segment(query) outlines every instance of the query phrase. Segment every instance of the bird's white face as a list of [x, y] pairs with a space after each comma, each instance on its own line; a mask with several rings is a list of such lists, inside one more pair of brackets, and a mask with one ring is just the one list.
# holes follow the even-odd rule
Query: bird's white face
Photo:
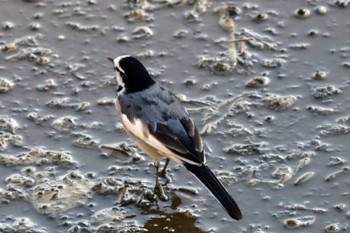
[[123, 90], [125, 86], [125, 84], [123, 80], [121, 72], [122, 73], [123, 73], [125, 77], [125, 72], [120, 66], [120, 60], [123, 58], [128, 57], [128, 55], [122, 55], [124, 56], [120, 56], [114, 59], [114, 65], [116, 74], [117, 84], [122, 87]]

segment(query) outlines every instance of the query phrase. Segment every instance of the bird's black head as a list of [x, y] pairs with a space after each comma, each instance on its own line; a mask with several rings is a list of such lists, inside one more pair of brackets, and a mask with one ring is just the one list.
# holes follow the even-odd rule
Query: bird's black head
[[108, 58], [114, 63], [114, 67], [116, 71], [116, 76], [117, 82], [121, 90], [123, 90], [127, 93], [129, 93], [141, 91], [149, 87], [155, 83], [142, 63], [137, 59], [133, 57], [128, 55], [123, 55], [125, 56], [120, 56], [114, 59]]

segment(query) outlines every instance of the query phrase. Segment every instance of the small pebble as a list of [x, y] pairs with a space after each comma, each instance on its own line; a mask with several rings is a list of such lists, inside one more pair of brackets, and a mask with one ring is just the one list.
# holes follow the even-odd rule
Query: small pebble
[[13, 82], [5, 78], [0, 78], [0, 93], [5, 93], [9, 91], [13, 88], [14, 84]]
[[295, 16], [299, 18], [305, 18], [309, 16], [310, 16], [310, 10], [309, 10], [305, 8], [301, 8], [295, 11]]
[[266, 21], [269, 17], [269, 15], [265, 13], [260, 13], [255, 16], [255, 21], [257, 22], [261, 22]]
[[183, 83], [188, 86], [194, 86], [192, 85], [196, 84], [196, 80], [194, 79], [186, 79], [186, 81], [185, 79]]
[[30, 25], [30, 29], [34, 31], [37, 30], [39, 30], [41, 28], [41, 24], [39, 23], [31, 23]]
[[268, 86], [270, 82], [270, 79], [268, 77], [264, 76], [257, 76], [255, 77], [254, 77], [246, 82], [245, 86], [249, 88], [258, 88]]
[[335, 3], [336, 5], [342, 8], [345, 8], [349, 5], [350, 1], [348, 0], [336, 0]]
[[332, 108], [317, 106], [311, 105], [307, 107], [307, 110], [312, 111], [310, 112], [325, 116], [328, 115], [329, 115], [335, 112], [336, 111]]
[[300, 227], [300, 225], [301, 225], [299, 220], [295, 219], [291, 219], [293, 218], [284, 220], [284, 226], [289, 229], [295, 229]]
[[313, 29], [308, 32], [308, 36], [315, 36], [319, 34], [319, 32], [317, 30]]
[[133, 38], [136, 39], [146, 39], [152, 37], [154, 33], [153, 32], [149, 27], [145, 26], [141, 26], [136, 28], [135, 29], [133, 32]]
[[188, 33], [188, 31], [186, 30], [179, 30], [177, 31], [173, 34], [173, 36], [174, 38], [179, 39], [184, 38]]
[[130, 39], [126, 36], [120, 36], [116, 38], [116, 41], [122, 43], [130, 41], [128, 40]]
[[60, 35], [56, 38], [61, 41], [64, 40], [65, 40], [66, 37], [64, 35]]
[[271, 122], [275, 120], [275, 117], [273, 116], [266, 116], [265, 119], [266, 122]]
[[3, 29], [5, 30], [9, 30], [14, 28], [14, 24], [12, 22], [6, 21], [3, 23]]
[[50, 58], [46, 57], [40, 57], [36, 59], [36, 63], [39, 65], [46, 65], [50, 62]]
[[317, 6], [315, 10], [316, 10], [316, 14], [317, 13], [320, 15], [325, 15], [328, 11], [327, 7], [323, 6]]
[[51, 125], [52, 127], [61, 132], [68, 132], [72, 130], [72, 129], [76, 127], [76, 125], [75, 118], [70, 116], [63, 116], [53, 121]]
[[346, 68], [350, 68], [350, 62], [345, 62], [341, 64], [344, 66], [342, 67]]
[[39, 19], [43, 18], [44, 14], [40, 12], [34, 14], [34, 19]]
[[305, 227], [313, 225], [315, 222], [315, 217], [313, 216], [303, 216], [305, 217], [295, 218], [288, 218], [284, 220], [284, 226], [289, 229], [296, 229], [301, 227]]
[[334, 223], [327, 225], [325, 229], [327, 231], [325, 232], [331, 233], [335, 233], [340, 232], [341, 229], [340, 228], [338, 224], [339, 223]]
[[287, 109], [291, 106], [297, 101], [297, 97], [292, 95], [284, 96], [272, 94], [267, 96], [263, 99], [263, 101], [267, 106], [269, 108], [275, 111], [283, 111]]
[[327, 77], [327, 73], [323, 71], [317, 71], [313, 73], [313, 79], [318, 80], [323, 80]]
[[316, 87], [312, 89], [312, 94], [315, 98], [320, 99], [340, 94], [342, 92], [338, 87], [331, 85], [325, 85], [327, 86], [322, 86]]
[[334, 208], [338, 211], [340, 211], [340, 212], [345, 210], [346, 206], [346, 204], [337, 204], [333, 206], [335, 207]]

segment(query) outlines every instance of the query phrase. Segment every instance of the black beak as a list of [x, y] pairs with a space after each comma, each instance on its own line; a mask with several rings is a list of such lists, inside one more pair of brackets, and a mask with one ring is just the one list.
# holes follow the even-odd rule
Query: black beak
[[114, 59], [110, 57], [108, 57], [106, 58], [114, 64]]

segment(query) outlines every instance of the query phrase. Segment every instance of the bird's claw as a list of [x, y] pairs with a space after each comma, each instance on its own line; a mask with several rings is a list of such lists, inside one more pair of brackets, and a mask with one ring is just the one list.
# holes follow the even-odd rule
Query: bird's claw
[[161, 201], [165, 201], [169, 200], [169, 198], [166, 194], [162, 185], [158, 182], [158, 184], [157, 182], [154, 188], [154, 192]]

